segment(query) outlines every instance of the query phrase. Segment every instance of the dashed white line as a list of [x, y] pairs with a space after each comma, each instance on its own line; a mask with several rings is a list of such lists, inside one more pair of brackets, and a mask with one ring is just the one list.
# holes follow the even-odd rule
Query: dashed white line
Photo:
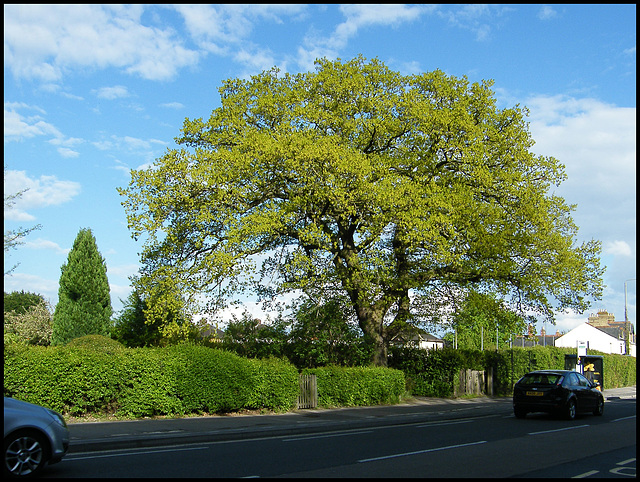
[[545, 431], [533, 432], [528, 433], [528, 435], [536, 435], [540, 434], [557, 432], [562, 431], [571, 430], [581, 428], [589, 427], [589, 425], [582, 425], [578, 426], [566, 427], [565, 428], [550, 430]]
[[571, 477], [573, 478], [585, 478], [598, 473], [600, 472], [596, 470], [594, 470], [578, 475]]
[[470, 443], [456, 445], [441, 447], [434, 448], [411, 452], [396, 454], [385, 456], [371, 458], [358, 460], [359, 463], [363, 463], [400, 457], [420, 454], [451, 449], [476, 445], [487, 443], [487, 441], [479, 441]]

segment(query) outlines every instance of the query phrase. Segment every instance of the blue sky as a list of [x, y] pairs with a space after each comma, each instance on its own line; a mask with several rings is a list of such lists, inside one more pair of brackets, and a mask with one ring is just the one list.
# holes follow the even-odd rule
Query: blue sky
[[[578, 241], [595, 238], [603, 242], [602, 262], [606, 267], [604, 297], [586, 313], [558, 313], [556, 327], [564, 332], [584, 322], [589, 314], [603, 308], [624, 320], [624, 283], [636, 275], [636, 5], [267, 5], [86, 5], [4, 5], [4, 195], [28, 189], [4, 216], [5, 230], [42, 224], [18, 249], [5, 253], [5, 270], [20, 262], [13, 274], [4, 277], [4, 291], [23, 290], [42, 294], [55, 305], [61, 268], [80, 228], [90, 228], [107, 263], [113, 308], [119, 310], [130, 291], [128, 277], [137, 273], [141, 246], [131, 239], [117, 187], [128, 186], [130, 170], [148, 166], [174, 144], [185, 118], [207, 117], [219, 104], [218, 89], [224, 79], [250, 76], [275, 66], [292, 73], [312, 70], [316, 57], [350, 59], [360, 54], [368, 58], [378, 57], [390, 68], [406, 75], [440, 69], [451, 75], [468, 77], [470, 81], [495, 80], [494, 88], [500, 107], [527, 106], [535, 154], [556, 156], [565, 166], [569, 178], [557, 192], [578, 207], [573, 216], [580, 228]], [[627, 282], [628, 319], [636, 320], [636, 280]], [[257, 304], [248, 301], [247, 308], [257, 314]]]

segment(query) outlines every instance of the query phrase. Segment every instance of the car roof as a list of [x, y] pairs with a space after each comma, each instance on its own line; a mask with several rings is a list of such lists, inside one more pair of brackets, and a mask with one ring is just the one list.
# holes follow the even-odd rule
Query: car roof
[[566, 375], [567, 373], [571, 373], [575, 371], [571, 370], [557, 370], [550, 369], [546, 370], [537, 370], [529, 372], [525, 375], [534, 374], [551, 374]]

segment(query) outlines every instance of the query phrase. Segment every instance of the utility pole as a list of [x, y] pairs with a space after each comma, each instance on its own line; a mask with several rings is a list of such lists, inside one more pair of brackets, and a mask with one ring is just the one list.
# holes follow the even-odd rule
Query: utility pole
[[625, 280], [624, 284], [625, 306], [625, 312], [624, 310], [625, 316], [625, 322], [628, 322], [627, 302], [627, 282], [629, 281], [636, 280], [634, 277], [633, 279], [629, 279]]
[[625, 280], [624, 285], [625, 307], [624, 305], [625, 322], [624, 326], [625, 344], [625, 351], [627, 355], [629, 355], [630, 345], [630, 323], [628, 318], [627, 303], [627, 282], [630, 281], [637, 280], [634, 278]]

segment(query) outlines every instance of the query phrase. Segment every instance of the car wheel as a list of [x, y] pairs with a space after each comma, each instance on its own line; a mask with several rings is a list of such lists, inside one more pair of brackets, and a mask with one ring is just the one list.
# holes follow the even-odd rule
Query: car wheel
[[522, 409], [523, 408], [515, 407], [514, 408], [514, 414], [516, 418], [522, 419], [526, 417], [527, 413], [527, 411]]
[[20, 432], [10, 435], [4, 442], [4, 473], [9, 476], [18, 477], [34, 476], [38, 474], [47, 462], [47, 443], [45, 437], [38, 432]]
[[576, 403], [574, 399], [568, 401], [566, 408], [565, 414], [567, 419], [570, 420], [574, 420], [576, 416]]
[[594, 415], [598, 416], [602, 416], [604, 411], [604, 400], [601, 396], [600, 398], [599, 396], [596, 407], [593, 412]]

